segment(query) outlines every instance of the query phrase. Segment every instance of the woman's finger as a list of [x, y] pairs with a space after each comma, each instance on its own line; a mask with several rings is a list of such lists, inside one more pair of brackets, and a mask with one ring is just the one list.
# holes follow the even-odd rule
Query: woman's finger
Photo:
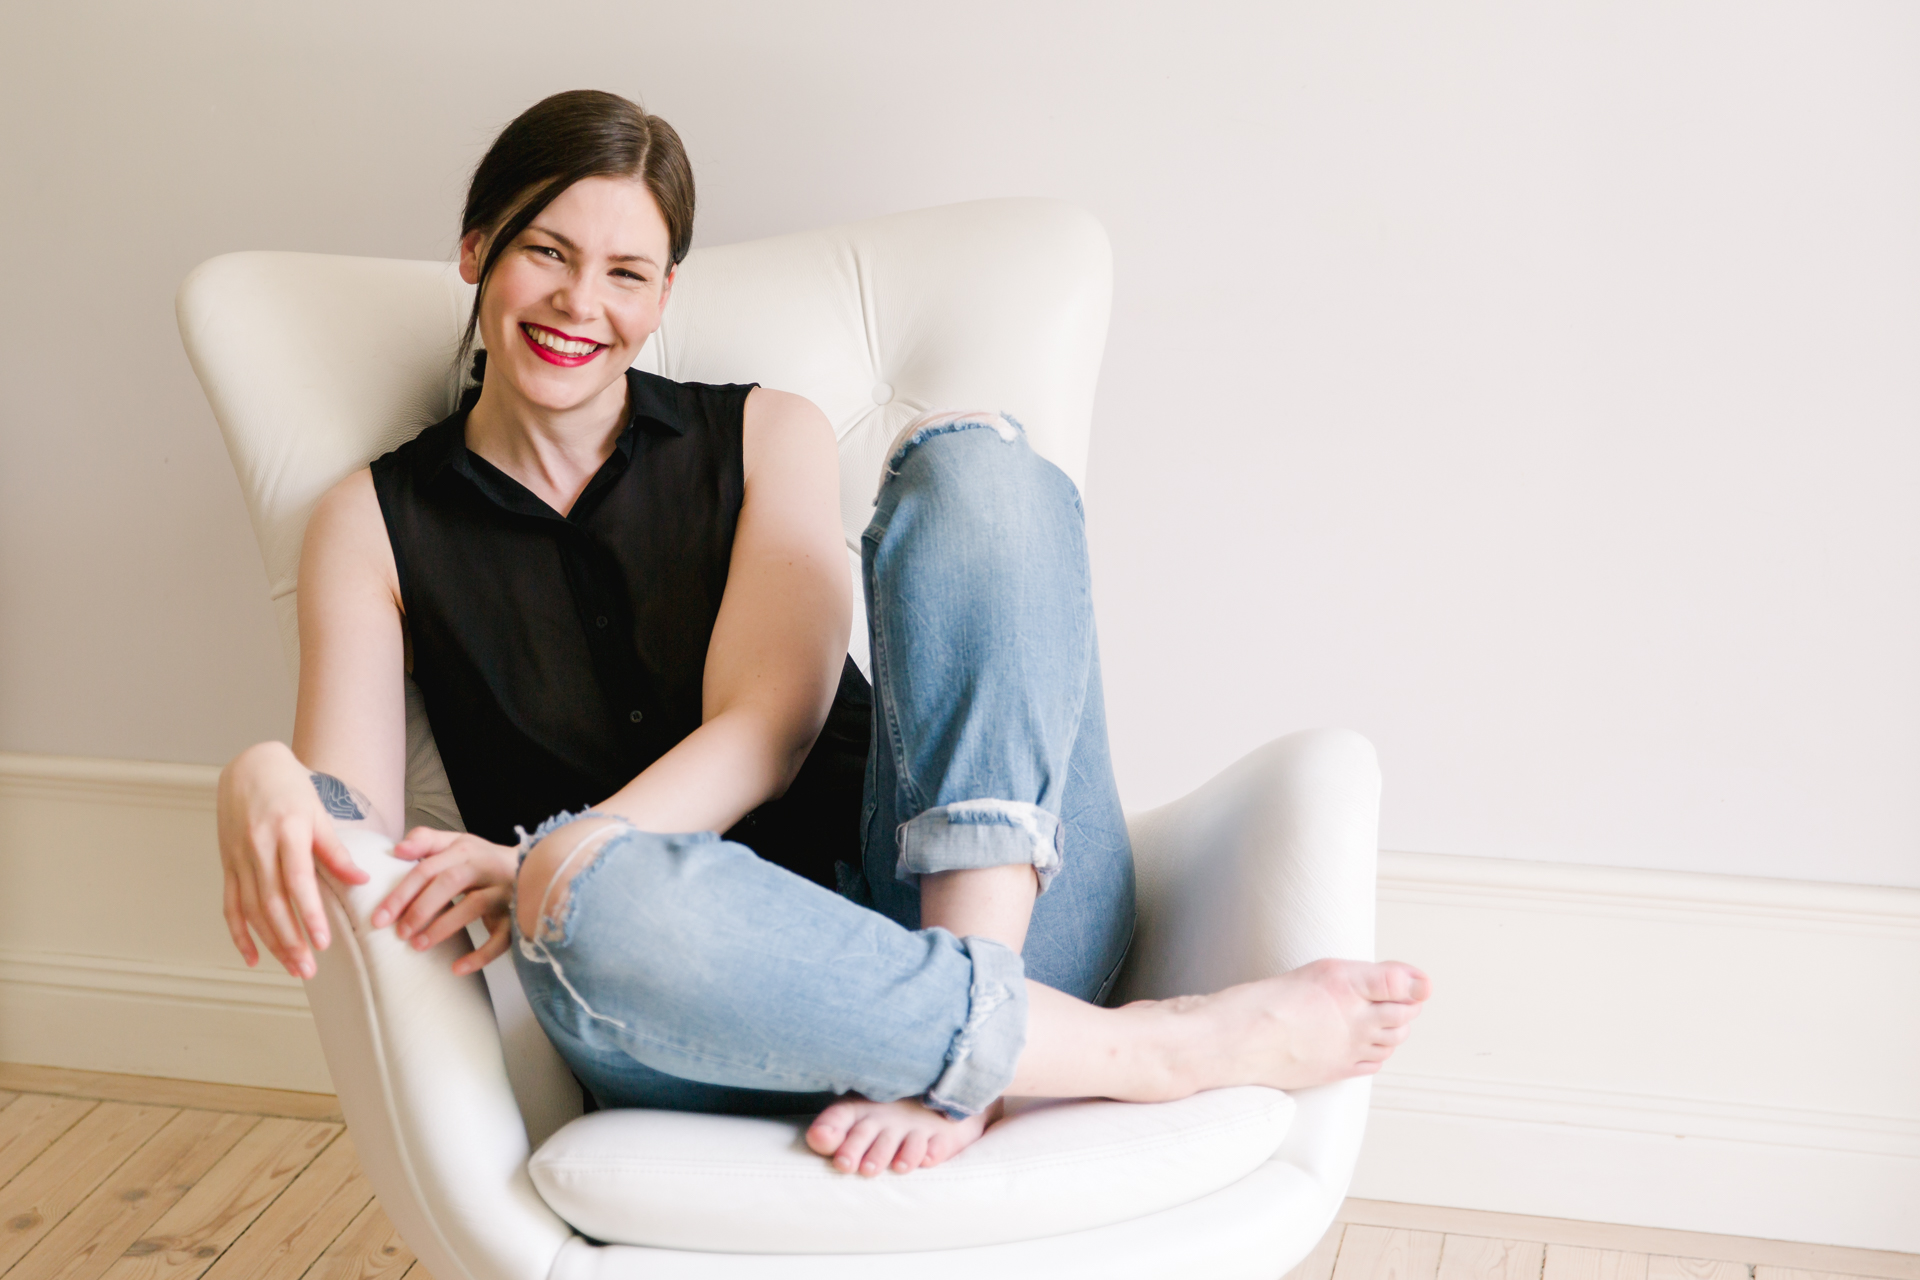
[[470, 867], [457, 862], [440, 870], [416, 898], [396, 927], [396, 932], [420, 946], [429, 945], [420, 938], [450, 902], [473, 885], [473, 875]]
[[282, 947], [261, 903], [257, 884], [251, 877], [241, 883], [241, 908], [247, 926], [274, 959], [291, 973], [294, 966]]
[[[379, 905], [369, 921], [373, 927], [380, 928], [394, 922], [408, 907], [418, 894], [437, 872], [439, 864], [421, 863], [412, 869]], [[405, 933], [397, 928], [400, 936], [404, 938]]]
[[314, 949], [325, 950], [330, 942], [328, 926], [321, 900], [311, 854], [317, 832], [303, 840], [298, 829], [294, 827], [291, 840], [280, 845], [282, 883]]
[[480, 947], [459, 960], [452, 966], [455, 973], [464, 974], [478, 971], [506, 952], [511, 940], [511, 917], [503, 912], [498, 919], [492, 922], [489, 937]]
[[306, 950], [304, 941], [288, 907], [280, 877], [279, 845], [287, 838], [283, 822], [259, 827], [250, 833], [250, 838], [257, 914], [251, 917], [265, 926], [262, 938], [289, 972], [304, 977], [300, 963]]
[[311, 977], [311, 955], [286, 893], [286, 887], [281, 877], [281, 848], [298, 840], [292, 820], [283, 820], [271, 829], [264, 849], [257, 849], [260, 859], [257, 865], [260, 872], [258, 888], [260, 905], [280, 944], [285, 957], [294, 961], [287, 969], [300, 978]]
[[413, 940], [417, 949], [427, 949], [449, 938], [485, 913], [487, 905], [483, 892], [472, 893], [450, 906]]
[[393, 849], [393, 856], [407, 860], [422, 859], [444, 851], [461, 838], [463, 833], [452, 832], [421, 826], [411, 829]]
[[334, 877], [347, 884], [363, 884], [370, 879], [369, 873], [359, 867], [328, 820], [316, 825], [313, 840], [314, 857]]
[[240, 885], [230, 866], [223, 877], [223, 915], [234, 944], [248, 966], [252, 967], [258, 964], [258, 952], [247, 929], [245, 917], [240, 906]]

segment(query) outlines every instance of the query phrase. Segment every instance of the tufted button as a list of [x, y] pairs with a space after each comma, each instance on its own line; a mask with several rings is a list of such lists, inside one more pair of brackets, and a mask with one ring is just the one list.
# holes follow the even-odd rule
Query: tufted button
[[630, 712], [630, 721], [637, 724], [643, 720], [643, 711], [636, 709]]
[[883, 382], [875, 384], [871, 390], [871, 398], [876, 405], [886, 405], [893, 399], [894, 389], [890, 384]]

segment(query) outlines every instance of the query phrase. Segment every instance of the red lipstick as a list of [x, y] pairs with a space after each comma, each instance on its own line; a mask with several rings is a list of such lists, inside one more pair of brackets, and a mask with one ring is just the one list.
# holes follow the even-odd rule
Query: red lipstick
[[543, 345], [534, 339], [532, 330], [571, 342], [594, 342], [589, 339], [575, 337], [549, 327], [522, 322], [518, 327], [527, 346], [538, 356], [549, 363], [564, 367], [578, 367], [594, 360], [607, 345], [595, 342], [592, 350], [582, 355], [566, 355]]

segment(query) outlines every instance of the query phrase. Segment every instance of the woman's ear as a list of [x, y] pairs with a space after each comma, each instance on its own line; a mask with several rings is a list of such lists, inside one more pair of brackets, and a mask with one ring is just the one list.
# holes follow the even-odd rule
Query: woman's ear
[[485, 233], [478, 229], [467, 233], [460, 241], [459, 269], [462, 280], [469, 284], [478, 284], [481, 266], [481, 259], [485, 244]]
[[660, 298], [660, 305], [663, 309], [668, 302], [677, 274], [678, 264], [673, 264], [668, 270], [662, 282]]

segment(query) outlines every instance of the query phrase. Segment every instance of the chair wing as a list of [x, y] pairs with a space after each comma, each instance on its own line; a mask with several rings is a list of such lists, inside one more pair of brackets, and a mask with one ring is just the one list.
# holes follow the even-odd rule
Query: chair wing
[[[865, 526], [885, 446], [910, 418], [931, 407], [1004, 409], [1023, 421], [1038, 449], [1081, 482], [1111, 293], [1111, 249], [1092, 216], [1055, 200], [995, 200], [933, 209], [695, 252], [682, 265], [662, 328], [642, 351], [638, 366], [681, 381], [753, 381], [808, 396], [826, 412], [841, 442], [843, 524], [851, 542]], [[313, 505], [331, 485], [451, 411], [458, 385], [452, 359], [473, 293], [449, 264], [275, 252], [218, 256], [196, 269], [181, 286], [176, 304], [183, 341], [228, 445], [259, 541], [289, 661], [297, 666], [295, 599], [300, 545]]]

